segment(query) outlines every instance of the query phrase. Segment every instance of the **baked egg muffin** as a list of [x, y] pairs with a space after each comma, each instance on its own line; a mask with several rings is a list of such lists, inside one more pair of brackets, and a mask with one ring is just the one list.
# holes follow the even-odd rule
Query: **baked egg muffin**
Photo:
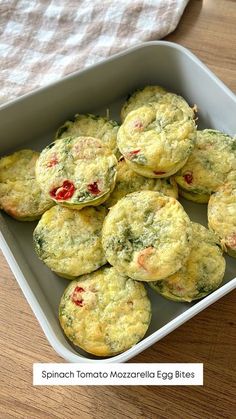
[[7, 156], [0, 158], [0, 208], [12, 217], [20, 221], [30, 221], [39, 219], [42, 214], [53, 205], [53, 203], [40, 188], [35, 178], [35, 168], [36, 162], [39, 156], [38, 152], [28, 149], [24, 149]]
[[42, 151], [36, 165], [36, 178], [41, 188], [52, 200], [61, 205], [76, 209], [80, 209], [89, 205], [99, 205], [107, 199], [115, 185], [117, 160], [114, 154], [98, 139], [90, 137], [66, 137], [58, 140], [52, 143]]
[[185, 302], [190, 302], [204, 297], [218, 288], [222, 282], [224, 276], [226, 263], [222, 253], [219, 241], [214, 233], [197, 223], [192, 223], [193, 234], [192, 247], [188, 258], [182, 268], [172, 275], [160, 281], [152, 282], [149, 283], [152, 288], [164, 297], [174, 301]]
[[59, 317], [60, 323], [65, 334], [74, 344], [87, 352], [101, 357], [108, 356], [112, 356], [125, 351], [134, 345], [143, 338], [149, 326], [151, 318], [151, 305], [146, 292], [144, 285], [118, 273], [113, 267], [104, 267], [91, 274], [86, 275], [70, 283], [62, 296], [59, 308]]
[[103, 223], [107, 210], [103, 207], [87, 207], [79, 211], [66, 208], [56, 205], [44, 213], [33, 233], [33, 239], [36, 252], [39, 257], [49, 268], [60, 276], [70, 279], [75, 279], [75, 277], [94, 271], [106, 263], [106, 261], [101, 242], [101, 232]]
[[177, 199], [178, 197], [178, 190], [177, 185], [173, 178], [153, 179], [144, 177], [131, 170], [123, 157], [122, 156], [118, 162], [116, 183], [115, 187], [113, 191], [107, 200], [104, 205], [109, 208], [118, 202], [122, 198], [126, 195], [133, 192], [144, 190], [151, 190], [160, 192], [167, 196], [171, 196]]
[[206, 129], [201, 131], [197, 131], [196, 143], [192, 153], [189, 157], [186, 163], [175, 176], [175, 179], [178, 184], [180, 194], [187, 199], [201, 203], [207, 203], [211, 194], [217, 190], [222, 185], [226, 182], [228, 177], [232, 172], [236, 172], [236, 138], [233, 138], [219, 131], [210, 129]]
[[130, 112], [140, 107], [149, 103], [156, 102], [158, 102], [159, 98], [163, 95], [167, 93], [167, 92], [163, 87], [156, 85], [150, 85], [152, 86], [147, 86], [141, 89], [138, 89], [131, 94], [125, 102], [121, 110], [121, 118], [122, 122], [124, 121], [129, 112]]
[[104, 145], [108, 147], [115, 155], [118, 153], [117, 142], [117, 134], [119, 126], [117, 122], [103, 117], [91, 114], [76, 114], [72, 121], [67, 121], [57, 130], [55, 138], [58, 139], [67, 137], [72, 136], [76, 137], [81, 136], [88, 137], [92, 137], [100, 139]]
[[236, 178], [234, 182], [226, 183], [221, 187], [213, 194], [211, 196], [208, 203], [208, 218], [209, 228], [213, 230], [217, 235], [220, 239], [224, 250], [231, 256], [236, 257]]
[[185, 262], [190, 252], [192, 235], [192, 227], [188, 216], [181, 205], [175, 198], [169, 197], [154, 191], [142, 191], [132, 193], [119, 200], [110, 210], [104, 221], [102, 232], [102, 243], [108, 262], [116, 268], [121, 274], [125, 274], [134, 279], [144, 281], [149, 281], [160, 280], [170, 275], [180, 269]]
[[174, 94], [168, 93], [161, 96], [158, 102], [145, 105], [129, 113], [124, 122], [119, 129], [117, 139], [118, 146], [120, 151], [124, 156], [131, 169], [143, 176], [153, 178], [157, 178], [168, 177], [178, 171], [186, 162], [194, 146], [196, 132], [196, 128], [194, 118], [194, 112], [183, 98]]

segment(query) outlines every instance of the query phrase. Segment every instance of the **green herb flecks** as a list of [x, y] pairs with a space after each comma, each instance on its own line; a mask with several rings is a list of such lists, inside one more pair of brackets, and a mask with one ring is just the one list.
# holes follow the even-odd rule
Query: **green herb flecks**
[[61, 304], [63, 305], [60, 305], [59, 310], [59, 316], [62, 317], [66, 315], [65, 310], [65, 304]]
[[233, 138], [230, 145], [232, 151], [236, 151], [236, 138]]
[[55, 144], [55, 142], [53, 142], [49, 144], [46, 148], [47, 149], [51, 149]]
[[141, 165], [146, 165], [147, 163], [147, 158], [142, 154], [136, 154], [132, 156], [131, 161]]
[[80, 193], [77, 198], [77, 201], [82, 202], [88, 200], [88, 198], [92, 196], [90, 193], [91, 192], [85, 191], [84, 192], [80, 192]]
[[38, 254], [40, 258], [43, 252], [44, 239], [43, 238], [41, 234], [40, 236], [40, 234], [36, 232], [33, 237], [34, 238], [34, 242], [36, 247], [36, 251]]
[[59, 128], [57, 134], [57, 138], [61, 138], [64, 133], [68, 131], [69, 127], [69, 125], [67, 121], [64, 125]]

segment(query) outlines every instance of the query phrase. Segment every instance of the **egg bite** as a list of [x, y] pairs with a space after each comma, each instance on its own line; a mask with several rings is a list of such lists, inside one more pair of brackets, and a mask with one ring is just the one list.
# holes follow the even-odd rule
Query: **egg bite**
[[164, 297], [171, 300], [179, 302], [190, 302], [204, 297], [218, 288], [222, 282], [224, 276], [226, 263], [224, 258], [222, 255], [222, 249], [219, 241], [214, 233], [197, 223], [192, 223], [193, 238], [191, 251], [185, 263], [182, 268], [172, 275], [160, 281], [150, 282], [149, 285], [156, 291]]
[[36, 165], [36, 178], [42, 190], [55, 202], [63, 206], [75, 209], [80, 209], [89, 205], [99, 205], [106, 200], [115, 186], [117, 161], [115, 155], [98, 139], [90, 137], [66, 137], [58, 140], [52, 143], [42, 151]]
[[143, 176], [153, 178], [158, 178], [169, 177], [178, 171], [186, 162], [194, 146], [196, 134], [196, 128], [194, 118], [194, 112], [183, 98], [174, 94], [168, 93], [161, 96], [158, 102], [145, 105], [129, 113], [118, 131], [117, 142], [120, 152], [125, 158], [131, 169]]
[[61, 326], [65, 334], [74, 344], [87, 352], [97, 356], [113, 356], [130, 348], [143, 338], [149, 326], [151, 318], [151, 305], [146, 292], [144, 285], [125, 276], [121, 275], [112, 267], [104, 267], [91, 274], [86, 275], [70, 283], [62, 296], [59, 308], [59, 318]]
[[104, 221], [102, 232], [102, 243], [106, 257], [109, 263], [115, 267], [121, 274], [125, 274], [136, 280], [145, 281], [152, 281], [162, 279], [179, 270], [185, 262], [190, 252], [191, 247], [192, 229], [190, 221], [188, 216], [181, 205], [175, 198], [169, 197], [154, 191], [142, 191], [132, 193], [119, 200], [110, 210]]
[[151, 190], [160, 192], [167, 196], [171, 196], [177, 199], [178, 197], [178, 188], [176, 183], [173, 178], [153, 179], [144, 177], [131, 170], [123, 157], [122, 156], [118, 162], [117, 171], [117, 175], [115, 188], [107, 200], [104, 205], [109, 208], [118, 202], [122, 198], [126, 195], [133, 192], [144, 190]]
[[163, 87], [156, 85], [148, 85], [141, 89], [138, 89], [131, 94], [125, 102], [121, 110], [121, 121], [123, 122], [128, 114], [130, 112], [140, 107], [149, 103], [156, 102], [159, 100], [160, 96], [161, 96], [167, 93], [167, 92]]
[[234, 182], [230, 182], [225, 184], [221, 187], [213, 194], [211, 196], [208, 203], [208, 222], [209, 228], [213, 230], [217, 235], [220, 239], [224, 250], [231, 256], [236, 257], [236, 178]]
[[31, 221], [39, 219], [43, 213], [53, 205], [53, 203], [40, 188], [35, 178], [35, 168], [36, 162], [39, 156], [38, 152], [28, 149], [24, 149], [7, 156], [0, 158], [0, 208], [12, 217], [20, 221]]
[[117, 134], [119, 126], [117, 122], [103, 117], [91, 114], [76, 114], [72, 121], [67, 121], [56, 131], [55, 139], [58, 139], [67, 137], [72, 136], [76, 137], [80, 136], [87, 137], [92, 137], [100, 139], [103, 144], [111, 150], [113, 154], [119, 155], [117, 144]]
[[236, 138], [233, 138], [217, 130], [206, 129], [201, 131], [197, 131], [196, 143], [194, 148], [186, 163], [175, 176], [175, 179], [179, 187], [179, 191], [182, 196], [189, 200], [200, 203], [207, 203], [211, 194], [227, 181], [227, 179], [231, 172], [236, 172]]
[[104, 219], [106, 215], [107, 211], [103, 206], [99, 207], [87, 207], [79, 211], [62, 207], [57, 204], [49, 210], [45, 212], [35, 229], [33, 235], [33, 239], [36, 252], [40, 259], [53, 271], [60, 276], [70, 279], [74, 279], [80, 275], [86, 274], [94, 271], [106, 263], [106, 259], [104, 253], [101, 242], [101, 232]]

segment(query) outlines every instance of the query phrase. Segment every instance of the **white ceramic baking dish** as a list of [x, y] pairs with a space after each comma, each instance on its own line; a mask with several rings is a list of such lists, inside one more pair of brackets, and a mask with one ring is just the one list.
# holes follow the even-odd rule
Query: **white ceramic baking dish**
[[[236, 97], [210, 70], [189, 51], [179, 45], [167, 42], [157, 41], [143, 44], [116, 55], [86, 70], [75, 73], [49, 86], [24, 96], [0, 108], [0, 128], [1, 136], [0, 149], [1, 155], [25, 147], [30, 147], [39, 150], [51, 141], [56, 130], [65, 120], [70, 118], [77, 112], [89, 112], [104, 115], [109, 107], [111, 117], [115, 119], [119, 118], [120, 107], [126, 95], [135, 89], [150, 84], [158, 84], [185, 97], [190, 104], [197, 104], [199, 111], [199, 127], [209, 127], [222, 130], [231, 135], [236, 134]], [[148, 287], [148, 291], [152, 302], [153, 315], [151, 325], [144, 339], [126, 352], [111, 358], [99, 359], [75, 348], [65, 337], [59, 325], [57, 312], [60, 298], [68, 281], [55, 275], [39, 260], [34, 252], [32, 242], [32, 232], [36, 223], [18, 222], [2, 213], [0, 220], [1, 233], [0, 238], [1, 247], [9, 265], [51, 345], [65, 360], [73, 362], [125, 362], [159, 340], [186, 321], [236, 287], [236, 260], [227, 256], [227, 267], [224, 281], [221, 287], [203, 300], [191, 304], [171, 302], [156, 294]], [[192, 220], [206, 225], [206, 206], [183, 201], [184, 205]]]

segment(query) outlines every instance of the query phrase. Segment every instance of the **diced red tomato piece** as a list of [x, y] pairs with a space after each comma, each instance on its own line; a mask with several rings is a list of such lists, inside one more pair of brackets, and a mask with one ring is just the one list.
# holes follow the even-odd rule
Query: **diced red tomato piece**
[[72, 197], [75, 191], [75, 187], [73, 183], [67, 180], [65, 180], [62, 185], [56, 188], [55, 188], [51, 191], [50, 192], [51, 197], [57, 200], [66, 200]]
[[128, 153], [128, 154], [132, 156], [133, 155], [134, 155], [138, 154], [141, 150], [139, 148], [138, 150], [134, 150]]
[[137, 149], [139, 150], [134, 150], [130, 152], [127, 153], [126, 156], [128, 159], [132, 159], [132, 157], [139, 153], [141, 150], [142, 149]]
[[150, 256], [155, 250], [151, 245], [150, 247], [143, 249], [139, 254], [137, 261], [140, 267], [141, 266], [144, 270], [148, 271], [147, 263], [148, 259]]
[[139, 120], [138, 120], [134, 122], [134, 128], [139, 129], [137, 130], [142, 130], [143, 128], [143, 123]]
[[85, 291], [82, 287], [77, 286], [74, 290], [72, 295], [71, 298], [72, 302], [81, 307], [83, 306], [83, 300], [81, 294], [82, 293]]
[[48, 162], [47, 167], [52, 167], [56, 165], [57, 163], [58, 165], [58, 161], [57, 157], [54, 157]]
[[193, 180], [193, 177], [192, 172], [188, 172], [183, 176], [186, 182], [186, 183], [191, 184]]
[[87, 188], [89, 192], [95, 195], [97, 195], [101, 192], [98, 186], [98, 184], [96, 181], [91, 184], [89, 184]]
[[227, 239], [226, 244], [230, 247], [234, 249], [235, 248], [236, 250], [236, 232], [231, 235], [227, 237]]
[[152, 172], [156, 175], [161, 175], [167, 173], [164, 171], [154, 171]]

